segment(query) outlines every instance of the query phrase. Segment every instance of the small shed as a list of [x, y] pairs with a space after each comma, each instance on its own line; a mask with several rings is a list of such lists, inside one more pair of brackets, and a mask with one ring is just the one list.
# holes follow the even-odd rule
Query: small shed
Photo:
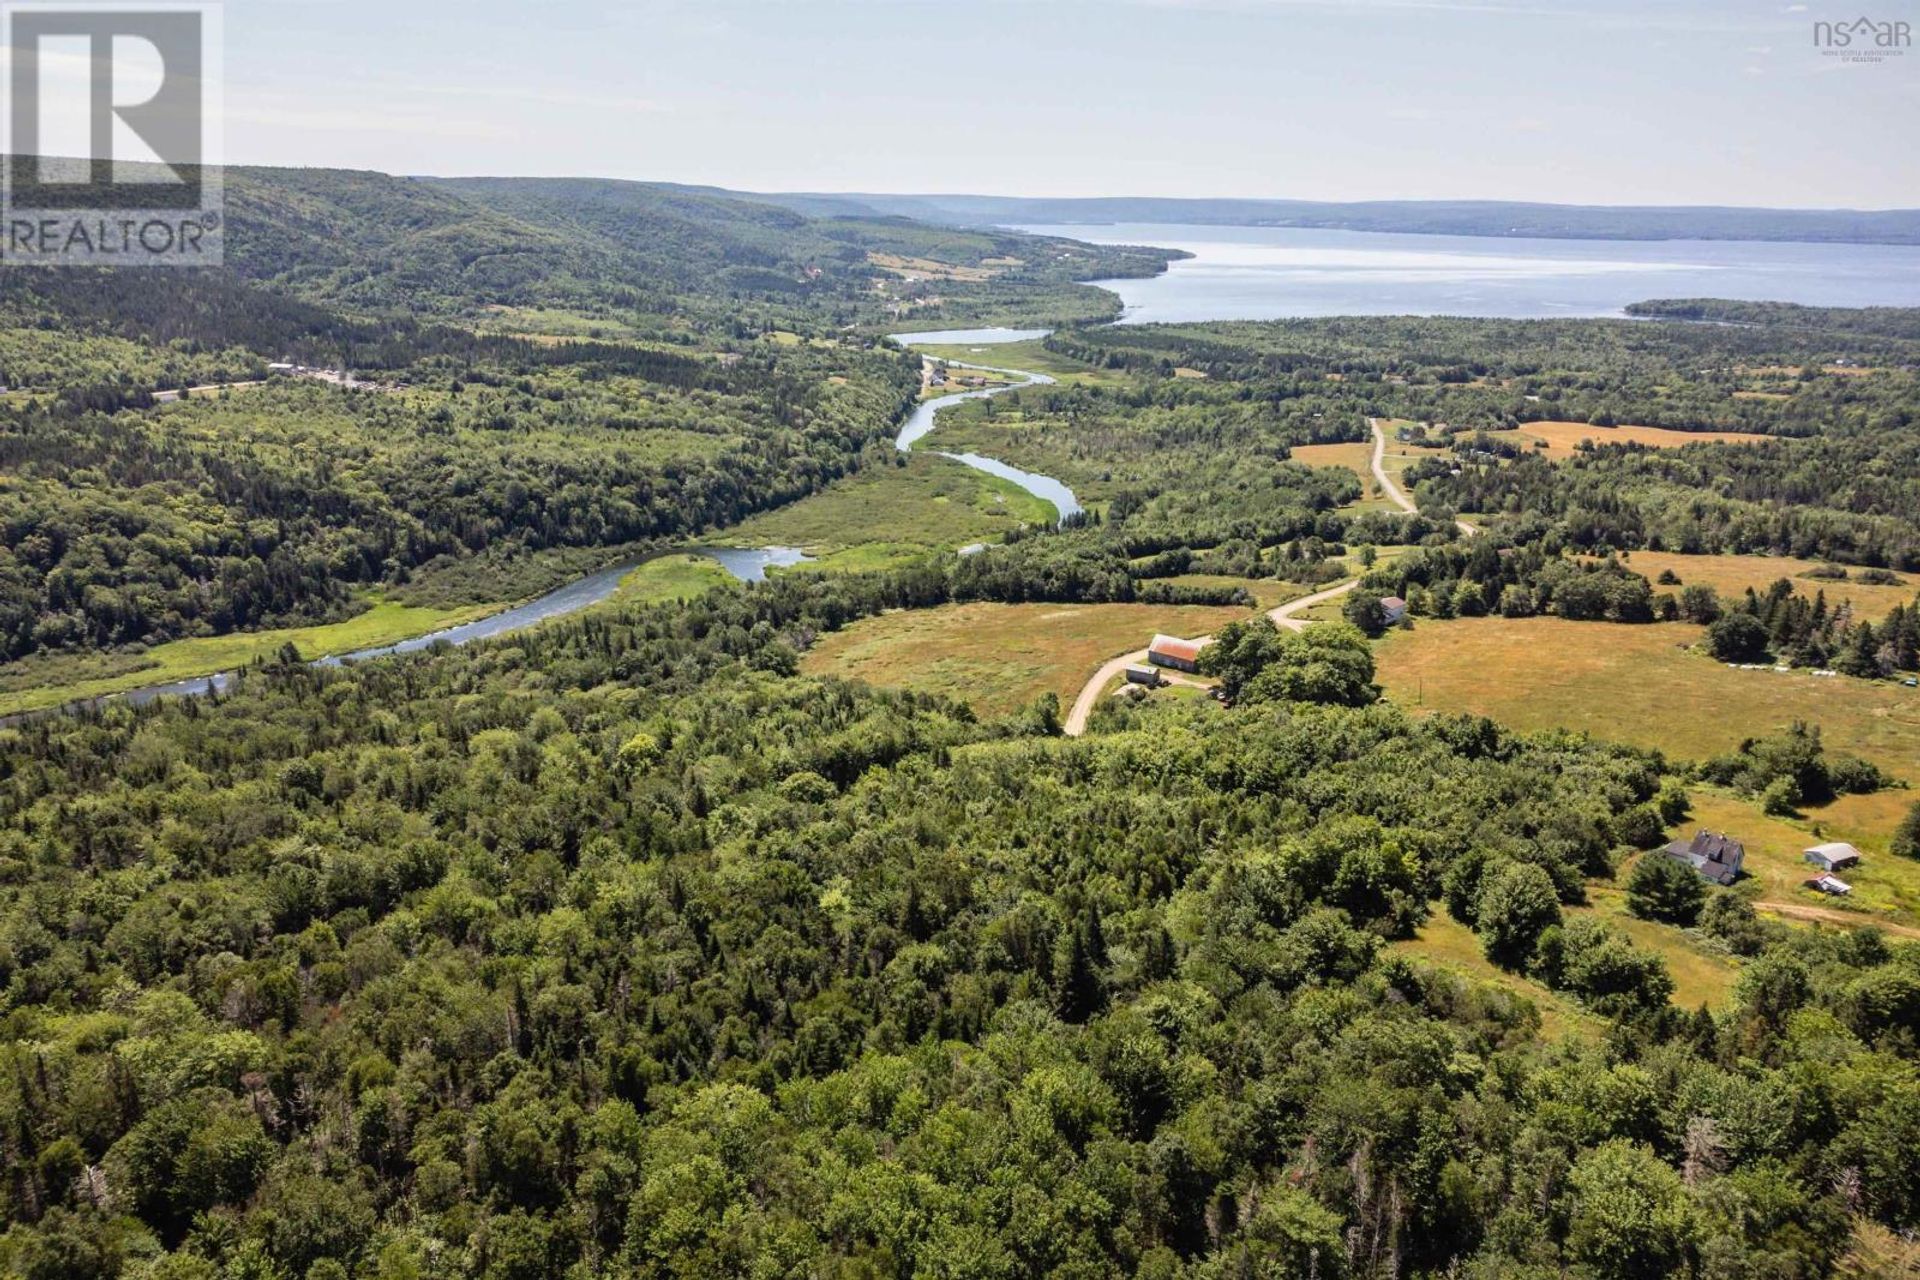
[[1845, 896], [1851, 893], [1851, 885], [1830, 874], [1823, 874], [1810, 882], [1812, 887], [1821, 892], [1834, 896]]
[[1399, 623], [1406, 615], [1408, 605], [1404, 599], [1396, 596], [1382, 597], [1379, 601], [1387, 624], [1392, 625]]
[[1128, 684], [1156, 687], [1163, 681], [1158, 668], [1146, 665], [1129, 665], [1125, 670], [1125, 678]]
[[1847, 842], [1829, 842], [1809, 848], [1803, 854], [1804, 861], [1826, 872], [1831, 872], [1857, 865], [1861, 858], [1859, 851]]
[[1196, 672], [1199, 655], [1204, 646], [1203, 642], [1156, 634], [1148, 647], [1148, 661], [1154, 665], [1189, 672]]

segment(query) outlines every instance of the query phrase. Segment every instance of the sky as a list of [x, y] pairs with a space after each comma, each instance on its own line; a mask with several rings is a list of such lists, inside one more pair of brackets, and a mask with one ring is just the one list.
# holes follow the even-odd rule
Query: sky
[[1920, 47], [1871, 65], [1821, 55], [1813, 23], [1864, 16], [1920, 23], [1920, 0], [1784, 3], [1729, 0], [632, 0], [232, 0], [224, 6], [226, 155], [231, 162], [367, 168], [399, 173], [602, 176], [776, 190], [1353, 199], [1484, 198], [1603, 204], [1709, 204], [1873, 208], [1919, 206]]

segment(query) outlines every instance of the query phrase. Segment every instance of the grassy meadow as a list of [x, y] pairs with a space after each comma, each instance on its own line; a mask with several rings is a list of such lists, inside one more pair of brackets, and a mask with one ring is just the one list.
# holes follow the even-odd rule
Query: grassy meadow
[[1068, 707], [1090, 674], [1114, 655], [1145, 646], [1155, 632], [1198, 636], [1247, 615], [1247, 610], [1229, 607], [1126, 604], [1077, 605], [968, 603], [925, 610], [897, 611], [866, 619], [824, 638], [801, 660], [804, 672], [863, 680], [871, 685], [942, 694], [968, 703], [984, 717], [1014, 710], [1051, 691]]
[[[1824, 591], [1830, 606], [1849, 601], [1876, 621], [1898, 605], [1911, 605], [1920, 594], [1920, 575], [1901, 574], [1896, 585], [1881, 585], [1852, 581], [1835, 581], [1806, 576], [1819, 567], [1819, 562], [1800, 558], [1741, 555], [1696, 555], [1635, 550], [1624, 558], [1631, 568], [1654, 581], [1665, 571], [1671, 571], [1685, 585], [1699, 584], [1713, 587], [1722, 598], [1739, 598], [1749, 587], [1763, 594], [1772, 583], [1784, 577], [1794, 582], [1796, 589], [1809, 597]], [[1656, 589], [1679, 590], [1670, 586]]]
[[989, 344], [915, 344], [910, 349], [944, 360], [1045, 374], [1063, 383], [1081, 384], [1098, 383], [1112, 384], [1126, 382], [1131, 376], [1122, 371], [1099, 369], [1047, 349], [1040, 338], [1021, 342]]
[[735, 580], [717, 561], [702, 555], [676, 553], [649, 560], [637, 566], [622, 579], [616, 591], [603, 605], [653, 604], [673, 600], [691, 599]]
[[290, 643], [304, 659], [384, 645], [483, 617], [505, 606], [494, 604], [434, 608], [371, 597], [370, 607], [353, 617], [336, 623], [187, 638], [157, 645], [138, 655], [102, 655], [79, 659], [60, 656], [16, 662], [0, 668], [0, 715], [43, 709], [82, 699], [229, 670], [275, 654]]
[[1683, 622], [1637, 626], [1536, 617], [1419, 621], [1412, 630], [1390, 632], [1376, 648], [1381, 682], [1395, 700], [1412, 708], [1470, 711], [1528, 730], [1562, 726], [1687, 758], [1704, 758], [1797, 719], [1820, 725], [1829, 746], [1864, 756], [1900, 775], [1920, 783], [1920, 692], [1890, 683], [1816, 677], [1805, 671], [1733, 670], [1692, 649], [1704, 631]]
[[1499, 967], [1486, 959], [1480, 939], [1472, 930], [1452, 918], [1437, 904], [1415, 937], [1391, 943], [1392, 949], [1418, 958], [1480, 984], [1492, 986], [1528, 1000], [1541, 1016], [1541, 1031], [1546, 1038], [1556, 1041], [1567, 1035], [1597, 1042], [1606, 1030], [1604, 1021], [1581, 1008], [1577, 1001], [1555, 992], [1541, 983]]
[[1011, 483], [926, 451], [917, 451], [849, 476], [791, 505], [755, 516], [714, 536], [713, 541], [740, 546], [788, 545], [800, 547], [821, 562], [806, 567], [812, 571], [869, 569], [975, 543], [995, 541], [1022, 524], [1055, 522], [1056, 508]]
[[[1738, 747], [1741, 741], [1800, 720], [1819, 726], [1829, 748], [1864, 756], [1903, 781], [1920, 787], [1920, 692], [1889, 683], [1812, 676], [1805, 671], [1733, 670], [1689, 649], [1703, 629], [1685, 624], [1635, 626], [1545, 618], [1421, 621], [1410, 631], [1392, 631], [1376, 648], [1382, 685], [1396, 702], [1415, 710], [1471, 711], [1524, 731], [1564, 727], [1694, 760]], [[1694, 794], [1695, 812], [1680, 831], [1702, 827], [1734, 834], [1748, 849], [1748, 866], [1759, 901], [1789, 904], [1804, 919], [1815, 911], [1903, 928], [1920, 927], [1920, 866], [1885, 854], [1892, 829], [1917, 795], [1906, 788], [1843, 798], [1790, 819], [1768, 817], [1755, 801], [1703, 787]], [[1861, 867], [1844, 877], [1856, 887], [1853, 897], [1840, 903], [1803, 887], [1811, 871], [1799, 857], [1805, 848], [1828, 838], [1853, 842], [1866, 856]]]
[[1702, 442], [1740, 443], [1759, 443], [1771, 438], [1764, 435], [1739, 432], [1693, 432], [1654, 427], [1627, 425], [1608, 428], [1578, 422], [1556, 421], [1540, 421], [1522, 424], [1514, 433], [1491, 433], [1502, 436], [1519, 436], [1542, 442], [1547, 446], [1541, 450], [1548, 458], [1558, 460], [1575, 456], [1582, 441], [1591, 441], [1596, 444], [1638, 444], [1660, 449], [1675, 448]]

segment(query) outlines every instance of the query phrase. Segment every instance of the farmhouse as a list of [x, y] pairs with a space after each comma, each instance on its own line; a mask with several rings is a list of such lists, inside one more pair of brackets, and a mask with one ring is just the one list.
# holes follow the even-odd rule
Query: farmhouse
[[1858, 864], [1861, 856], [1858, 850], [1850, 844], [1842, 842], [1830, 842], [1809, 848], [1803, 853], [1804, 860], [1826, 872], [1835, 871]]
[[1148, 659], [1151, 664], [1195, 673], [1200, 652], [1204, 646], [1203, 642], [1156, 634], [1148, 648]]
[[1664, 847], [1663, 852], [1668, 856], [1691, 865], [1703, 878], [1720, 885], [1730, 885], [1739, 877], [1744, 857], [1744, 847], [1740, 842], [1725, 835], [1701, 830], [1689, 841], [1676, 841]]

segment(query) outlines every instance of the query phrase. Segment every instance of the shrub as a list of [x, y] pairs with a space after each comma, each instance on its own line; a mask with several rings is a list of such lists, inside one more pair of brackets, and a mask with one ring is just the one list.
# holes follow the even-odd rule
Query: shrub
[[1487, 959], [1509, 969], [1521, 969], [1532, 955], [1543, 932], [1561, 922], [1560, 906], [1553, 879], [1545, 869], [1531, 863], [1509, 862], [1487, 873], [1476, 906], [1477, 927]]
[[1894, 855], [1907, 858], [1920, 858], [1920, 803], [1916, 803], [1909, 808], [1906, 815], [1896, 829], [1889, 848]]
[[1699, 926], [1704, 933], [1721, 941], [1735, 954], [1745, 956], [1755, 955], [1765, 946], [1766, 930], [1749, 900], [1738, 893], [1723, 890], [1708, 897], [1699, 914]]
[[1636, 864], [1629, 878], [1627, 893], [1628, 908], [1632, 914], [1641, 918], [1688, 926], [1698, 921], [1706, 896], [1705, 884], [1691, 866], [1658, 852], [1645, 855]]
[[1756, 662], [1765, 659], [1768, 653], [1769, 637], [1765, 627], [1751, 614], [1736, 612], [1721, 617], [1709, 627], [1707, 639], [1709, 650], [1715, 658], [1724, 662]]

